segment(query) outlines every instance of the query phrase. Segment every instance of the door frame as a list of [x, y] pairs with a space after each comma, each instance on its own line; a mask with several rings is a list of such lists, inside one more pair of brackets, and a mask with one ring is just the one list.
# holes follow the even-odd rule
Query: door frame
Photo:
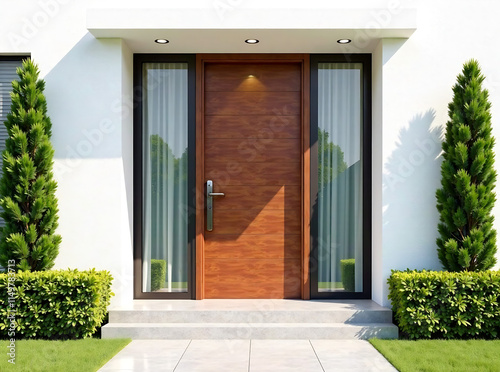
[[134, 299], [193, 299], [195, 291], [195, 271], [193, 266], [195, 251], [195, 223], [196, 207], [194, 190], [196, 162], [190, 160], [188, 166], [188, 204], [186, 208], [188, 223], [188, 239], [187, 254], [188, 276], [188, 292], [143, 292], [142, 287], [143, 273], [142, 273], [144, 233], [143, 224], [144, 219], [143, 210], [144, 202], [143, 179], [143, 96], [144, 91], [142, 69], [144, 63], [155, 62], [183, 62], [188, 64], [188, 158], [194, 158], [195, 134], [195, 82], [195, 68], [196, 58], [194, 54], [134, 54], [133, 59], [133, 125], [133, 211], [134, 215], [133, 228], [134, 233], [133, 238], [133, 287]]
[[[312, 233], [310, 237], [310, 277], [311, 283], [310, 298], [315, 299], [371, 299], [372, 291], [372, 54], [313, 54], [310, 59], [311, 93], [311, 165], [312, 169], [318, 169], [318, 148], [317, 139], [318, 117], [318, 72], [317, 65], [322, 62], [351, 63], [359, 63], [363, 64], [362, 89], [362, 110], [363, 116], [361, 126], [362, 139], [361, 146], [363, 166], [362, 167], [362, 247], [363, 263], [362, 267], [363, 275], [363, 290], [359, 292], [344, 292], [340, 291], [318, 292], [318, 242], [316, 238], [318, 230], [318, 223], [313, 214], [314, 202], [311, 206], [310, 221]], [[317, 201], [318, 189], [318, 172], [312, 172], [310, 200]]]
[[291, 63], [300, 64], [301, 70], [301, 184], [301, 298], [305, 300], [310, 299], [310, 277], [309, 273], [310, 251], [310, 138], [310, 73], [309, 54], [197, 54], [196, 59], [196, 185], [196, 243], [195, 266], [195, 299], [200, 300], [204, 298], [205, 288], [204, 278], [205, 208], [204, 142], [204, 80], [205, 65], [209, 63]]

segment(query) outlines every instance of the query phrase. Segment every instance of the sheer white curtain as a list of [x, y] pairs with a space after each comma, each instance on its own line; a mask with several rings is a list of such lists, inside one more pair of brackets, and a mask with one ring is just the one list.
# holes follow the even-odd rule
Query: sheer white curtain
[[341, 259], [355, 259], [355, 292], [362, 291], [362, 166], [361, 162], [362, 140], [362, 63], [320, 63], [318, 67], [318, 140], [318, 250], [319, 266], [318, 271], [319, 291], [332, 291], [345, 289], [341, 276]]
[[[152, 260], [165, 260], [167, 269], [165, 277], [162, 276], [160, 290], [170, 292], [187, 291], [188, 264], [187, 259], [188, 237], [187, 215], [188, 133], [188, 67], [186, 63], [145, 63], [143, 68], [143, 168], [144, 210], [143, 275], [143, 291], [152, 291], [151, 277], [156, 275], [151, 272]], [[157, 286], [152, 290], [158, 290]]]

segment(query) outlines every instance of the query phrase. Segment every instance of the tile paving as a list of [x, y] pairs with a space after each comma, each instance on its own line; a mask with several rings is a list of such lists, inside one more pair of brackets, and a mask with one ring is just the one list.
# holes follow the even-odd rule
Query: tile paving
[[344, 371], [355, 372], [398, 372], [395, 368], [374, 348], [366, 341], [362, 340], [134, 340], [109, 361], [99, 372], [154, 372], [290, 372], [340, 372]]

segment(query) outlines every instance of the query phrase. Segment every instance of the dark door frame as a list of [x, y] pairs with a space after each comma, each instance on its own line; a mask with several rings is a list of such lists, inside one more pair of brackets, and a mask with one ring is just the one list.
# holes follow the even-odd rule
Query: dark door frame
[[[134, 235], [133, 239], [134, 249], [134, 299], [193, 299], [195, 292], [195, 282], [193, 266], [195, 250], [195, 221], [196, 217], [195, 200], [195, 171], [196, 167], [195, 156], [195, 102], [195, 85], [196, 81], [195, 71], [196, 55], [180, 54], [134, 54], [133, 77], [134, 84], [133, 145], [133, 198], [134, 219], [133, 226]], [[184, 62], [188, 64], [188, 185], [188, 204], [185, 211], [188, 219], [188, 252], [187, 256], [188, 264], [188, 291], [183, 293], [147, 292], [142, 292], [142, 259], [144, 235], [143, 226], [144, 219], [143, 212], [143, 142], [143, 127], [142, 123], [143, 113], [143, 88], [142, 70], [143, 64], [150, 62]]]
[[[312, 298], [335, 298], [342, 299], [371, 298], [371, 228], [371, 150], [371, 54], [356, 54], [350, 55], [328, 54], [314, 55], [301, 54], [134, 54], [134, 80], [133, 149], [134, 199], [133, 203], [134, 217], [133, 229], [134, 233], [134, 299], [204, 299], [204, 238], [205, 220], [203, 139], [204, 139], [203, 107], [204, 99], [204, 67], [206, 63], [215, 62], [243, 63], [254, 62], [300, 63], [302, 67], [301, 190], [301, 244], [302, 260], [301, 283], [301, 297], [305, 300]], [[362, 141], [363, 177], [363, 292], [355, 293], [317, 293], [317, 242], [312, 238], [317, 231], [317, 222], [311, 220], [313, 209], [312, 200], [316, 200], [317, 191], [317, 172], [311, 171], [317, 168], [317, 67], [317, 63], [322, 61], [327, 62], [362, 62], [364, 67], [363, 94], [363, 137]], [[146, 62], [188, 62], [188, 142], [189, 150], [188, 186], [190, 195], [187, 210], [189, 221], [188, 233], [189, 237], [188, 251], [189, 283], [187, 293], [142, 292], [143, 197], [142, 93], [142, 65]]]
[[371, 75], [372, 69], [371, 62], [372, 58], [371, 54], [317, 54], [311, 56], [311, 169], [318, 169], [318, 63], [324, 62], [353, 63], [362, 63], [363, 67], [362, 96], [363, 106], [362, 139], [362, 144], [361, 148], [363, 165], [362, 166], [362, 200], [363, 204], [362, 211], [363, 236], [362, 240], [363, 258], [363, 292], [318, 292], [318, 242], [315, 238], [318, 234], [318, 225], [317, 216], [314, 212], [318, 193], [318, 172], [311, 171], [311, 258], [310, 262], [311, 282], [311, 298], [317, 299], [321, 298], [342, 299], [370, 299], [372, 290], [372, 253], [371, 249], [372, 239], [372, 184], [372, 132]]

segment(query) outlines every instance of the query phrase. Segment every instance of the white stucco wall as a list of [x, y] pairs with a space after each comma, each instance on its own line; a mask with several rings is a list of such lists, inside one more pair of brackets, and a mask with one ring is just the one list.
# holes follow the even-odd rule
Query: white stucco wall
[[120, 39], [107, 39], [97, 40], [87, 34], [47, 75], [47, 98], [52, 107], [65, 108], [51, 110], [51, 117], [54, 123], [53, 141], [56, 151], [55, 172], [59, 185], [60, 229], [64, 239], [57, 262], [57, 267], [70, 267], [106, 269], [112, 272], [114, 279], [115, 302], [132, 297], [132, 233], [132, 115], [125, 101], [130, 99], [132, 88], [132, 53]]
[[96, 39], [86, 31], [86, 2], [66, 0], [55, 0], [24, 2], [5, 0], [0, 5], [0, 54], [30, 54], [41, 69], [41, 77], [46, 80], [46, 93], [49, 114], [53, 123], [53, 143], [55, 150], [54, 172], [58, 183], [57, 196], [59, 200], [59, 232], [63, 239], [55, 268], [92, 268], [109, 270], [114, 278], [113, 290], [115, 294], [113, 303], [121, 303], [132, 299], [132, 116], [130, 102], [132, 91], [132, 53], [121, 39]]
[[[380, 96], [373, 100], [381, 100], [383, 129], [380, 143], [383, 168], [382, 185], [382, 211], [375, 211], [383, 217], [381, 237], [374, 241], [374, 250], [383, 252], [378, 263], [374, 261], [376, 277], [382, 277], [385, 282], [374, 281], [374, 300], [388, 305], [386, 279], [392, 269], [442, 269], [437, 257], [435, 242], [437, 235], [438, 214], [435, 205], [435, 191], [440, 185], [440, 146], [439, 135], [447, 120], [447, 106], [452, 98], [452, 86], [465, 61], [471, 58], [478, 59], [486, 78], [485, 86], [489, 91], [492, 105], [493, 135], [500, 139], [500, 52], [492, 44], [500, 29], [496, 16], [500, 10], [500, 3], [489, 1], [420, 1], [416, 3], [418, 11], [418, 26], [416, 32], [407, 40], [384, 40], [379, 44], [375, 56], [382, 61], [382, 76], [379, 91]], [[500, 232], [500, 203], [496, 203], [494, 211], [496, 217], [495, 228]], [[500, 145], [497, 140], [496, 153], [500, 151]], [[496, 169], [500, 169], [500, 164], [497, 159]]]
[[[476, 58], [481, 62], [492, 104], [494, 135], [500, 140], [500, 54], [494, 40], [500, 32], [497, 16], [500, 12], [500, 2], [485, 0], [472, 2], [464, 0], [376, 1], [245, 1], [213, 0], [182, 2], [148, 1], [108, 1], [45, 0], [33, 1], [3, 0], [0, 4], [0, 54], [30, 54], [40, 67], [42, 76], [47, 82], [46, 92], [54, 128], [55, 174], [59, 184], [60, 229], [63, 240], [56, 267], [109, 269], [115, 277], [113, 303], [132, 300], [132, 53], [130, 46], [120, 39], [96, 39], [86, 30], [86, 11], [88, 7], [201, 7], [209, 10], [221, 29], [231, 22], [231, 17], [241, 17], [251, 9], [302, 8], [317, 9], [334, 7], [396, 9], [410, 7], [418, 11], [417, 31], [408, 39], [383, 39], [373, 43], [373, 191], [373, 299], [388, 305], [386, 279], [392, 269], [440, 269], [435, 244], [437, 219], [434, 193], [440, 182], [439, 131], [447, 119], [447, 105], [452, 96], [451, 89], [463, 63], [470, 58]], [[495, 227], [500, 231], [500, 203], [497, 202]], [[331, 49], [321, 47], [324, 53], [339, 51], [333, 39]], [[379, 13], [373, 13], [373, 22], [384, 23]], [[283, 40], [290, 43], [290, 52], [297, 52], [291, 40]], [[353, 43], [347, 51], [361, 50]]]

